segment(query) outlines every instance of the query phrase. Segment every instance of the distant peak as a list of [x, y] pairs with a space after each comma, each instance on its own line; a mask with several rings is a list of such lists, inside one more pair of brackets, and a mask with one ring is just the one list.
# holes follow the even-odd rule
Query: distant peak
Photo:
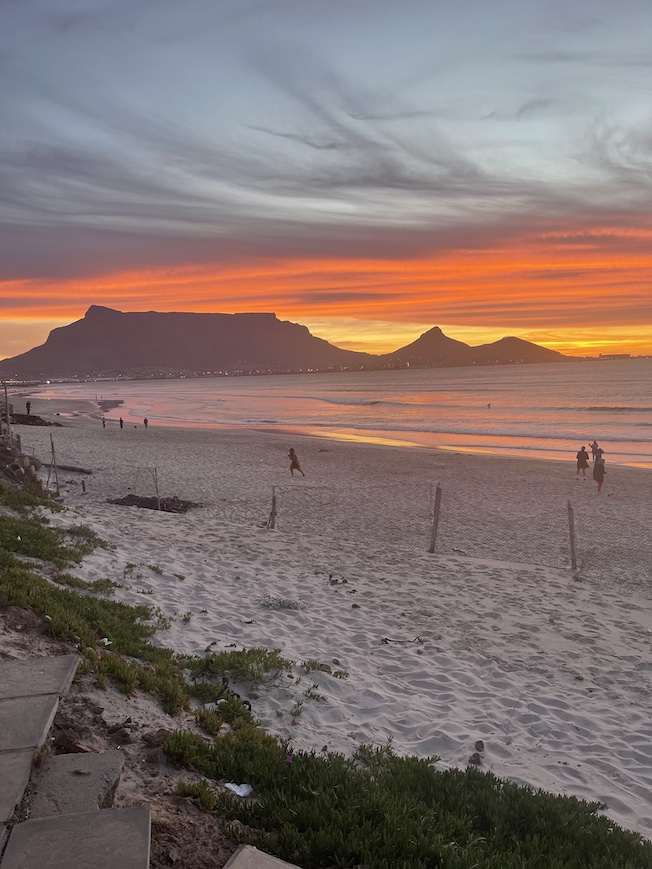
[[122, 313], [114, 309], [108, 307], [96, 305], [91, 305], [87, 311], [85, 315], [86, 318], [91, 318], [101, 316], [112, 315]]

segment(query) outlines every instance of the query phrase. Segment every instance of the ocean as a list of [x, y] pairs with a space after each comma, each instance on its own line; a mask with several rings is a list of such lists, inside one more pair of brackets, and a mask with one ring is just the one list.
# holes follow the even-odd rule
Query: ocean
[[151, 425], [215, 427], [230, 426], [292, 432], [346, 440], [562, 460], [573, 459], [579, 447], [597, 439], [608, 462], [652, 468], [652, 359], [550, 364], [316, 374], [53, 384], [33, 395], [124, 402], [105, 413], [107, 418], [138, 424], [147, 416]]

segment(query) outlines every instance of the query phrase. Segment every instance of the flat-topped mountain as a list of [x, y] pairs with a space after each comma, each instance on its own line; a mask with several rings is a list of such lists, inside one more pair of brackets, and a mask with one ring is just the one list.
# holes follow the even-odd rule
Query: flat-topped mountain
[[9, 378], [52, 378], [105, 376], [165, 376], [219, 373], [268, 373], [293, 371], [428, 367], [562, 361], [562, 354], [516, 338], [505, 338], [495, 343], [474, 347], [447, 337], [436, 326], [411, 344], [394, 352], [380, 356], [342, 349], [312, 335], [304, 325], [279, 320], [274, 313], [215, 314], [142, 312], [126, 313], [93, 304], [81, 320], [53, 330], [44, 344], [13, 358], [0, 361], [0, 375]]

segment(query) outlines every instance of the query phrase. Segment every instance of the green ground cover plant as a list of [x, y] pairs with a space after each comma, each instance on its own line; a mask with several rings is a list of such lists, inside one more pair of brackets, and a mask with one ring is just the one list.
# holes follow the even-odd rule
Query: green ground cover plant
[[438, 771], [430, 758], [398, 757], [389, 746], [377, 750], [363, 745], [351, 759], [332, 752], [325, 755], [292, 751], [288, 743], [267, 736], [260, 738], [255, 729], [244, 728], [216, 737], [210, 745], [199, 736], [178, 732], [169, 736], [163, 748], [171, 761], [195, 769], [212, 780], [246, 782], [254, 786], [254, 799], [244, 800], [213, 791], [208, 782], [184, 786], [184, 794], [197, 798], [203, 807], [217, 814], [226, 831], [279, 857], [307, 868], [364, 866], [368, 869], [422, 869], [429, 866], [456, 869], [643, 869], [652, 865], [652, 845], [596, 813], [601, 805], [524, 788], [475, 769]]
[[247, 649], [210, 653], [201, 658], [193, 657], [179, 657], [180, 662], [185, 666], [192, 678], [196, 679], [203, 678], [228, 677], [233, 681], [253, 687], [259, 685], [272, 683], [284, 672], [290, 671], [294, 663], [280, 654], [280, 649], [269, 650], [261, 648]]
[[89, 581], [64, 573], [59, 573], [52, 579], [56, 584], [88, 591], [94, 593], [111, 594], [118, 588], [124, 587], [122, 583], [119, 583], [109, 579], [101, 579]]
[[53, 512], [60, 512], [66, 508], [51, 500], [30, 492], [22, 488], [15, 488], [0, 482], [0, 504], [10, 508], [20, 515], [27, 515], [35, 509], [39, 507], [46, 507]]

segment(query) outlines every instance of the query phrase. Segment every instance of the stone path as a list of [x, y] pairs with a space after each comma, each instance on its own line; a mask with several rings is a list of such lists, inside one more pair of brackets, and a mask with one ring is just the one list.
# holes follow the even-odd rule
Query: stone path
[[0, 869], [121, 869], [148, 869], [150, 852], [150, 806], [99, 810], [109, 804], [120, 776], [123, 758], [118, 751], [100, 755], [57, 755], [34, 776], [35, 788], [32, 807], [38, 817], [13, 826], [7, 835], [16, 806], [20, 803], [30, 778], [34, 754], [46, 741], [62, 695], [69, 689], [79, 662], [78, 655], [0, 661]]
[[[46, 741], [61, 698], [69, 688], [80, 660], [76, 654], [55, 657], [20, 660], [0, 660], [0, 869], [115, 869], [149, 869], [151, 818], [149, 805], [117, 809], [110, 808], [123, 765], [123, 757], [120, 751], [108, 751], [102, 754], [55, 755], [37, 772], [32, 767], [35, 753]], [[292, 865], [249, 846], [241, 846], [226, 865], [230, 869], [292, 869]], [[32, 774], [30, 820], [11, 826], [11, 820], [30, 780]]]
[[58, 707], [60, 697], [67, 693], [79, 663], [78, 655], [66, 655], [58, 657], [0, 661], [0, 783], [0, 827], [9, 821], [22, 797], [30, 776], [34, 754], [46, 739]]

